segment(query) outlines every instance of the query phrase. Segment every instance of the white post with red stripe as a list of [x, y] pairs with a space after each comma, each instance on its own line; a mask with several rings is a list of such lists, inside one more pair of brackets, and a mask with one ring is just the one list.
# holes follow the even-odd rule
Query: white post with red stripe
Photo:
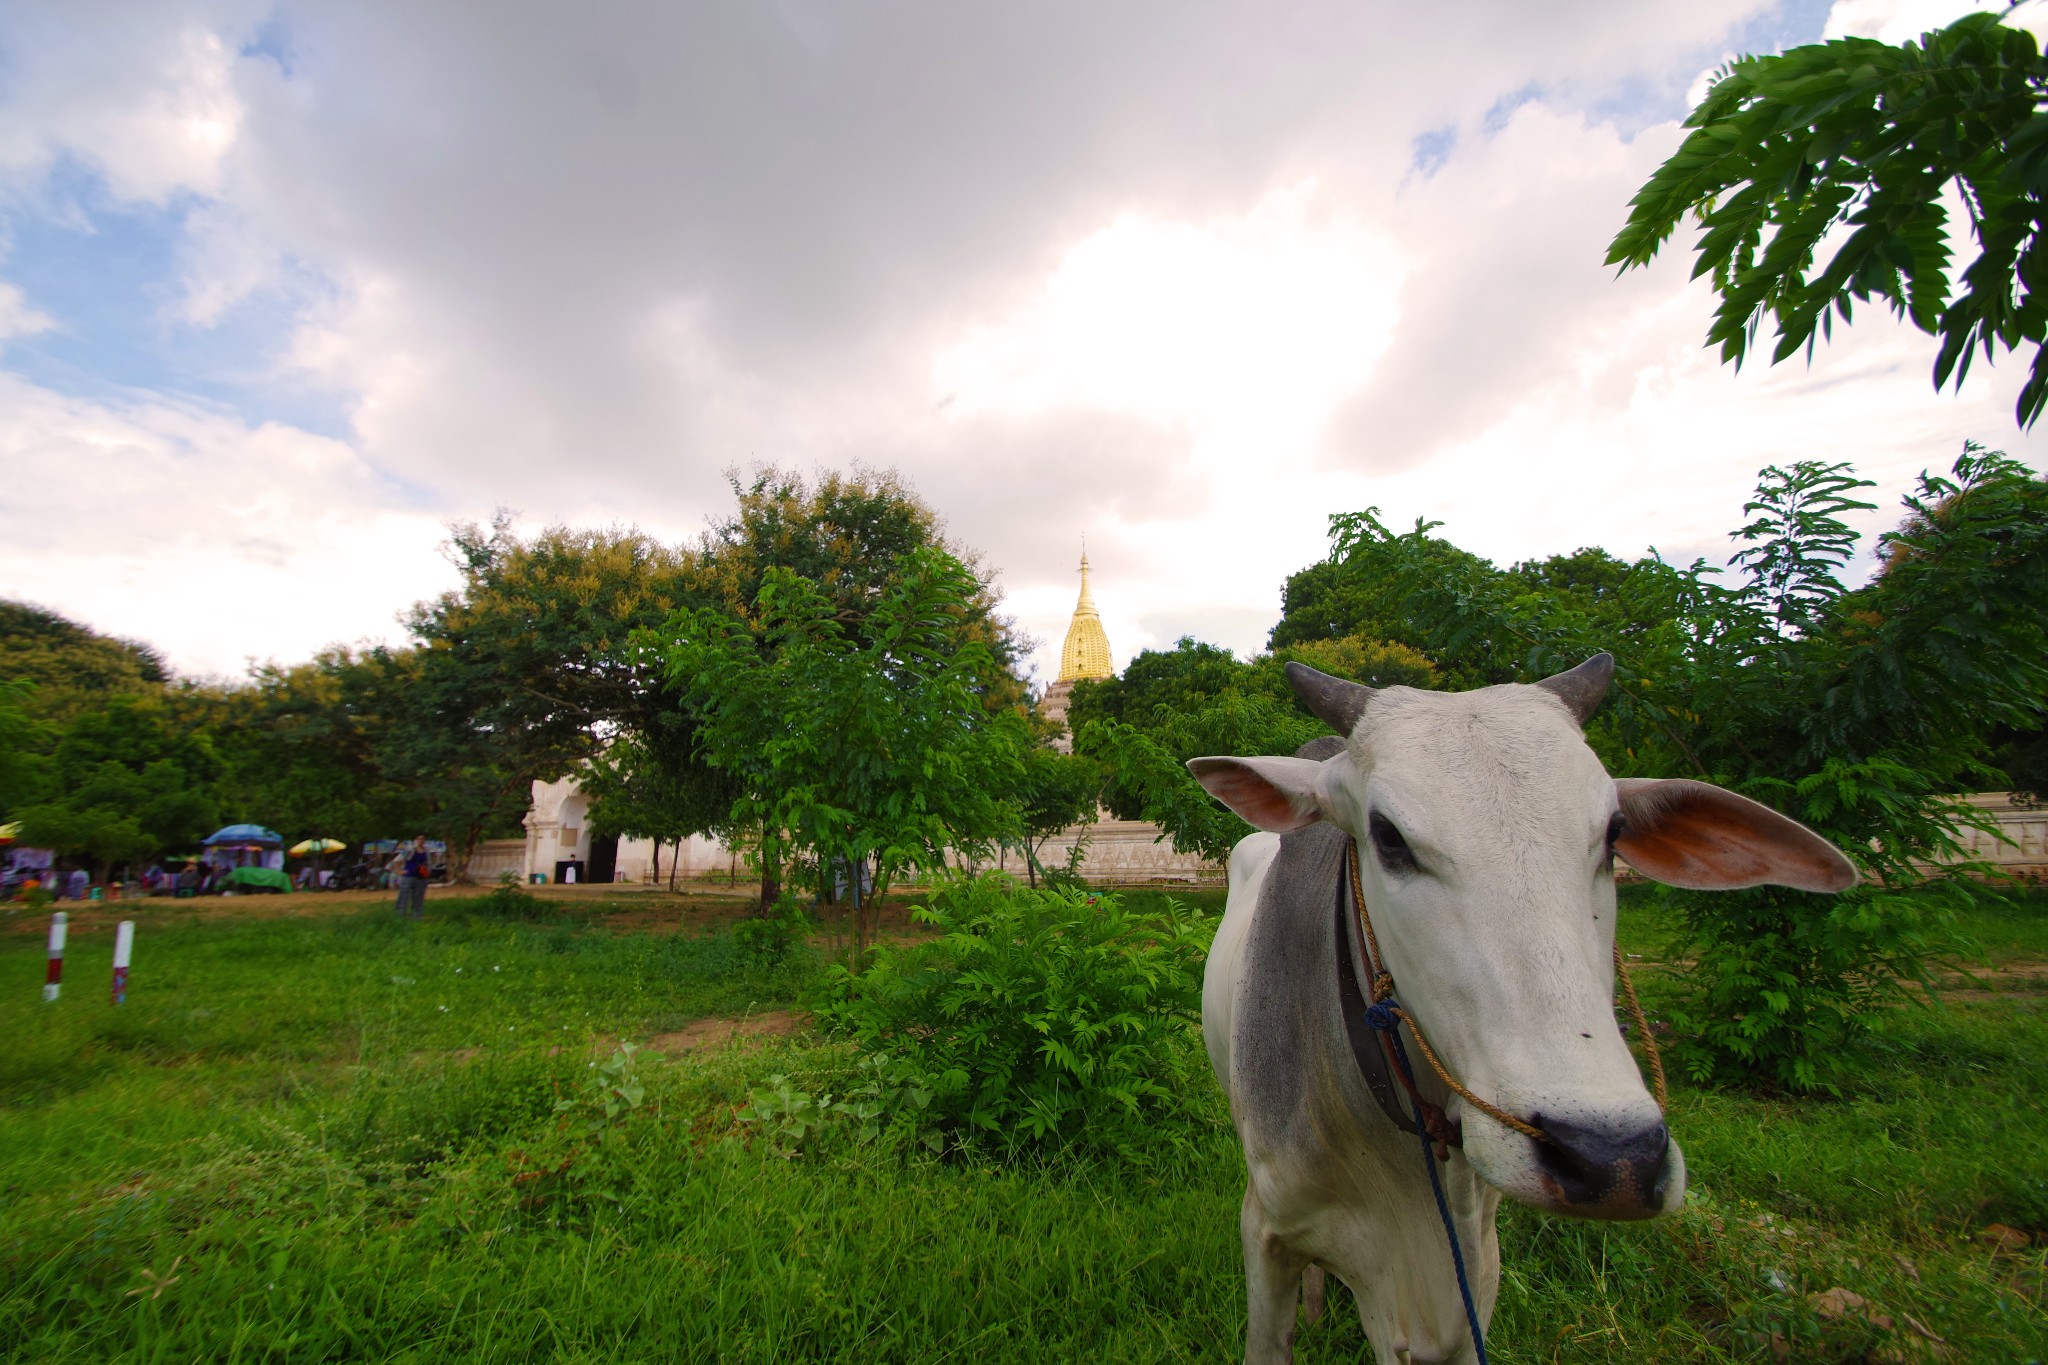
[[68, 918], [65, 912], [57, 912], [52, 915], [48, 941], [48, 959], [45, 984], [43, 988], [43, 1000], [47, 1003], [58, 1001], [60, 991], [63, 956], [67, 934]]
[[111, 994], [111, 1003], [117, 1007], [124, 1003], [132, 951], [134, 921], [122, 921], [118, 923], [114, 949]]

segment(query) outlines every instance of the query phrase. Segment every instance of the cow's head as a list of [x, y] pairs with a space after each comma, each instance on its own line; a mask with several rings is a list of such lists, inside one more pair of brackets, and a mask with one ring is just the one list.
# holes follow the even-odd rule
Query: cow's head
[[1261, 830], [1285, 832], [1327, 819], [1357, 840], [1367, 905], [1399, 997], [1452, 1073], [1474, 1093], [1544, 1130], [1553, 1141], [1540, 1144], [1451, 1099], [1447, 1111], [1462, 1127], [1464, 1153], [1481, 1176], [1510, 1197], [1562, 1213], [1601, 1218], [1645, 1218], [1676, 1208], [1684, 1193], [1684, 1165], [1614, 1019], [1613, 948], [1616, 914], [1612, 859], [1617, 853], [1644, 875], [1682, 888], [1731, 889], [1773, 882], [1815, 892], [1844, 890], [1856, 876], [1846, 857], [1810, 830], [1748, 799], [1695, 780], [1612, 780], [1584, 740], [1581, 727], [1604, 695], [1614, 664], [1605, 654], [1540, 683], [1445, 694], [1402, 687], [1371, 689], [1289, 663], [1287, 676], [1307, 706], [1347, 739], [1330, 758], [1198, 758], [1188, 765], [1205, 788]]

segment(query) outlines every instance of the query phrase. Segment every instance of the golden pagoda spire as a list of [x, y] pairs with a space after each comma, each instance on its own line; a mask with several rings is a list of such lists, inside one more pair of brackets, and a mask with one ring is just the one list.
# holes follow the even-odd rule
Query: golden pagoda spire
[[1110, 649], [1090, 587], [1090, 566], [1085, 551], [1085, 538], [1080, 564], [1081, 585], [1076, 607], [1063, 646], [1059, 682], [1070, 682], [1084, 678], [1099, 679], [1113, 676]]

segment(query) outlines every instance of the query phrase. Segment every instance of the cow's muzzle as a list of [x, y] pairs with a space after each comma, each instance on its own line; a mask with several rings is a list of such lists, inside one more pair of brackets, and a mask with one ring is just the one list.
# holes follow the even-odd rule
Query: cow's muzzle
[[1594, 1219], [1645, 1219], [1662, 1213], [1672, 1169], [1669, 1131], [1661, 1120], [1637, 1127], [1577, 1123], [1563, 1118], [1537, 1116], [1536, 1121], [1551, 1141], [1534, 1143], [1545, 1186], [1555, 1199], [1557, 1211]]

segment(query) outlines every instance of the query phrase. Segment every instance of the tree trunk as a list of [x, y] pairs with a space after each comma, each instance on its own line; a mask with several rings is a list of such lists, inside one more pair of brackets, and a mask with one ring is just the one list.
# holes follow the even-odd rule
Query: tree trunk
[[668, 886], [669, 892], [674, 893], [677, 889], [677, 882], [679, 874], [680, 856], [684, 838], [680, 836], [675, 842], [675, 849], [672, 856]]
[[847, 863], [852, 904], [852, 915], [854, 930], [853, 970], [858, 971], [864, 967], [869, 936], [861, 887], [863, 864], [848, 858]]
[[481, 833], [480, 823], [465, 830], [458, 844], [451, 843], [448, 879], [450, 884], [468, 883], [468, 869]]
[[651, 884], [659, 886], [661, 879], [660, 856], [663, 840], [657, 835], [652, 841], [652, 861]]
[[775, 840], [764, 829], [759, 848], [761, 875], [758, 913], [762, 918], [771, 915], [781, 893], [781, 864], [780, 851]]

